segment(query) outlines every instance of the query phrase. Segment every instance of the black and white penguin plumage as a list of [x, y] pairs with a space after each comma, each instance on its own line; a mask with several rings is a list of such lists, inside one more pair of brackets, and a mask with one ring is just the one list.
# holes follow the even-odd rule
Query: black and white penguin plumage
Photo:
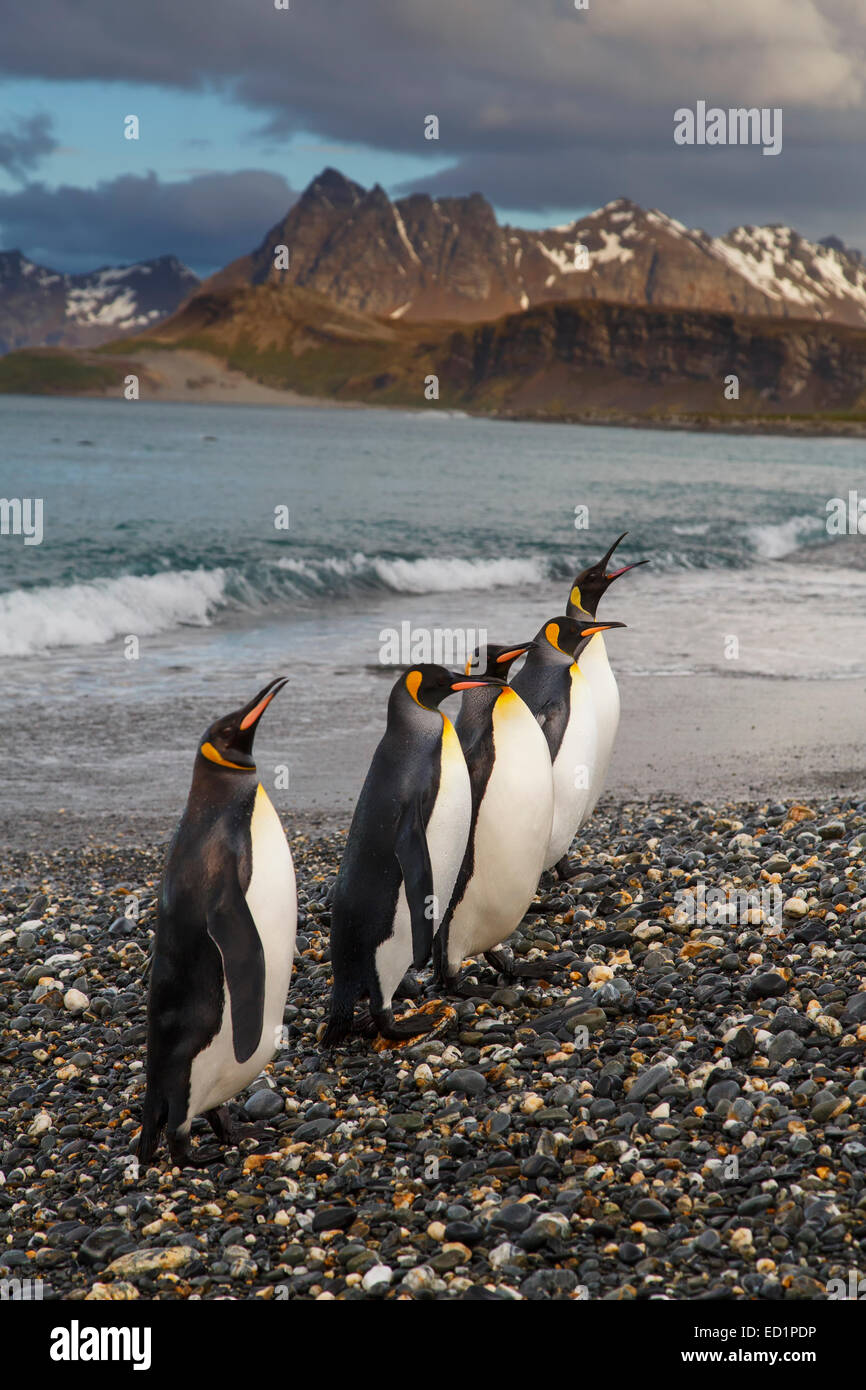
[[355, 1003], [368, 998], [371, 1020], [383, 1038], [402, 1039], [430, 1029], [436, 1021], [428, 1014], [394, 1020], [391, 1006], [394, 993], [410, 966], [422, 967], [430, 958], [435, 933], [448, 904], [464, 856], [471, 816], [471, 795], [468, 769], [454, 727], [437, 706], [452, 693], [494, 682], [488, 677], [464, 677], [433, 664], [419, 664], [398, 678], [390, 694], [386, 731], [375, 752], [354, 813], [333, 896], [331, 918], [332, 997], [329, 1022], [322, 1039], [325, 1046], [334, 1045], [352, 1032]]
[[[446, 988], [455, 988], [462, 961], [483, 952], [496, 968], [513, 974], [513, 970], [495, 950], [512, 934], [532, 900], [546, 860], [552, 825], [554, 801], [552, 767], [546, 740], [536, 718], [514, 689], [485, 686], [465, 692], [456, 728], [468, 767], [472, 797], [472, 814], [466, 850], [450, 902], [434, 944], [437, 980]], [[505, 676], [514, 661], [535, 647], [534, 641], [510, 646], [486, 645], [486, 673]]]
[[[585, 818], [591, 815], [604, 787], [620, 720], [620, 698], [617, 682], [609, 662], [603, 633], [599, 631], [590, 638], [580, 655], [580, 668], [591, 690], [597, 726], [596, 758]], [[613, 553], [628, 533], [622, 533], [599, 562], [583, 570], [574, 580], [566, 609], [567, 616], [578, 618], [589, 616], [595, 618], [599, 601], [612, 583], [626, 573], [649, 561], [641, 560], [607, 573], [607, 567]]]
[[210, 725], [198, 747], [187, 805], [170, 846], [161, 886], [148, 1008], [147, 1085], [138, 1154], [141, 1161], [150, 1162], [164, 1128], [173, 1161], [191, 1162], [190, 1129], [193, 1118], [203, 1113], [220, 1140], [229, 1141], [230, 1127], [224, 1104], [244, 1089], [273, 1057], [279, 1045], [292, 964], [297, 922], [297, 900], [292, 855], [276, 811], [258, 779], [252, 749], [258, 722], [271, 700], [286, 682], [281, 678], [271, 682], [242, 708]]
[[553, 821], [544, 869], [561, 864], [579, 827], [585, 820], [597, 753], [597, 725], [592, 694], [575, 656], [581, 644], [597, 632], [625, 625], [617, 622], [598, 624], [588, 617], [575, 618], [564, 615], [550, 619], [542, 628], [535, 639], [536, 644], [512, 682], [512, 687], [522, 698], [538, 720], [547, 742], [553, 769], [554, 797]]

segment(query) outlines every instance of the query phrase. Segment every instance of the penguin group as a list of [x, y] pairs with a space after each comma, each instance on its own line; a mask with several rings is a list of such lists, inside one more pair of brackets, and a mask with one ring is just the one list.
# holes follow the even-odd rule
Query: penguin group
[[[438, 666], [420, 664], [399, 677], [391, 691], [386, 732], [376, 751], [354, 814], [334, 893], [331, 917], [332, 998], [323, 1044], [332, 1047], [353, 1032], [373, 1032], [396, 1043], [437, 1027], [437, 1013], [421, 1010], [395, 1021], [391, 1003], [408, 970], [434, 961], [435, 983], [447, 992], [458, 985], [462, 961], [483, 954], [500, 972], [516, 973], [500, 950], [532, 902], [542, 871], [555, 867], [561, 879], [571, 875], [567, 851], [601, 794], [619, 722], [619, 696], [602, 634], [625, 624], [596, 619], [596, 606], [611, 583], [636, 565], [607, 570], [622, 533], [598, 563], [578, 574], [571, 588], [566, 613], [549, 618], [529, 642], [487, 646], [484, 673], [459, 675]], [[454, 691], [464, 691], [456, 728], [437, 706]], [[508, 684], [509, 667], [522, 656], [524, 665]], [[355, 1005], [368, 1000], [369, 1012], [355, 1019]]]
[[[398, 1019], [392, 1010], [408, 972], [432, 964], [436, 990], [459, 992], [463, 962], [482, 955], [503, 975], [538, 975], [537, 964], [514, 965], [504, 945], [530, 907], [545, 869], [571, 878], [570, 847], [601, 795], [619, 723], [619, 696], [603, 633], [626, 625], [597, 619], [597, 606], [611, 583], [637, 565], [607, 570], [622, 533], [598, 563], [580, 572], [571, 586], [565, 612], [548, 618], [531, 640], [478, 648], [462, 673], [424, 662], [400, 673], [390, 693], [386, 725], [355, 808], [331, 903], [332, 994], [321, 1045], [331, 1048], [353, 1034], [377, 1036], [395, 1045], [441, 1026], [442, 1011], [423, 1007]], [[295, 945], [297, 902], [292, 855], [277, 813], [257, 777], [252, 751], [258, 721], [286, 680], [278, 677], [239, 710], [211, 724], [198, 744], [188, 802], [168, 852], [160, 893], [148, 1009], [147, 1082], [138, 1156], [150, 1162], [164, 1130], [174, 1163], [207, 1163], [214, 1155], [190, 1149], [192, 1119], [203, 1114], [221, 1143], [231, 1143], [232, 1125], [225, 1105], [256, 1077], [278, 1049]], [[456, 692], [463, 697], [455, 726], [438, 706]]]

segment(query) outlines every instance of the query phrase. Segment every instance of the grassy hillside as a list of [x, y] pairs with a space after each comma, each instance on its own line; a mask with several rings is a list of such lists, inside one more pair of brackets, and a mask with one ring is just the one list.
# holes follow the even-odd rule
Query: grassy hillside
[[116, 386], [118, 378], [117, 367], [94, 361], [92, 355], [59, 349], [23, 349], [0, 358], [0, 393], [17, 394], [73, 395], [102, 392]]

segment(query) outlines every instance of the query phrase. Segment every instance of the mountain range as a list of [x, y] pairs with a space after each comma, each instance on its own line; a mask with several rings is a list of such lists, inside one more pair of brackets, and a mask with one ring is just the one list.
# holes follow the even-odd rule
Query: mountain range
[[87, 273], [65, 274], [37, 264], [16, 251], [0, 252], [0, 354], [30, 346], [92, 347], [120, 336], [153, 327], [173, 312], [200, 284], [199, 278], [173, 256], [169, 255], [123, 267], [103, 267]]
[[202, 282], [173, 256], [73, 275], [48, 270], [14, 251], [0, 253], [0, 353], [28, 346], [92, 347], [117, 337], [153, 330], [195, 293], [211, 294], [272, 283], [311, 291], [343, 309], [396, 320], [484, 322], [547, 303], [592, 299], [638, 307], [694, 309], [771, 318], [797, 318], [866, 327], [866, 261], [833, 236], [812, 243], [787, 226], [739, 227], [718, 238], [621, 197], [569, 224], [538, 231], [500, 225], [483, 195], [434, 199], [420, 192], [392, 201], [379, 185], [368, 190], [333, 169], [325, 169], [254, 249]]
[[[813, 244], [787, 226], [738, 227], [722, 238], [690, 229], [669, 216], [621, 198], [570, 224], [538, 231], [499, 225], [492, 207], [481, 195], [436, 199], [417, 193], [393, 202], [378, 184], [369, 190], [329, 168], [310, 184], [282, 221], [271, 228], [258, 247], [204, 282], [205, 291], [283, 281], [317, 292], [343, 307], [377, 315], [426, 321], [444, 319], [484, 321], [546, 302], [593, 299], [646, 307], [670, 307], [834, 321], [866, 326], [866, 265], [859, 252], [847, 250], [835, 237]], [[278, 269], [280, 246], [288, 256], [288, 269]]]
[[687, 424], [691, 427], [808, 429], [828, 433], [866, 433], [866, 263], [836, 239], [810, 243], [788, 227], [741, 227], [718, 239], [621, 198], [564, 227], [532, 231], [500, 226], [482, 195], [436, 200], [418, 193], [392, 202], [379, 186], [367, 190], [333, 170], [325, 170], [255, 248], [201, 283], [172, 257], [88, 276], [58, 276], [8, 252], [0, 260], [0, 330], [9, 348], [30, 331], [36, 342], [0, 358], [0, 392], [121, 395], [130, 372], [139, 379], [142, 399], [238, 400], [292, 392], [309, 399], [466, 410], [500, 417]]

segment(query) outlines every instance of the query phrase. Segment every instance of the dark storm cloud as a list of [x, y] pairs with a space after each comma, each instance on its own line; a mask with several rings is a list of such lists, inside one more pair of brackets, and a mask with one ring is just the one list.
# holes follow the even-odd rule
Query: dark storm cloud
[[834, 232], [854, 247], [866, 241], [862, 184], [850, 174], [863, 160], [862, 146], [841, 142], [803, 148], [796, 162], [796, 178], [784, 156], [763, 158], [759, 148], [677, 149], [673, 157], [650, 144], [637, 144], [623, 151], [604, 143], [585, 143], [557, 167], [531, 153], [471, 156], [433, 174], [403, 183], [396, 192], [424, 191], [436, 196], [458, 196], [495, 187], [500, 206], [517, 212], [525, 208], [593, 209], [618, 196], [627, 197], [647, 208], [655, 207], [689, 225], [718, 235], [742, 224], [786, 223], [814, 240]]
[[58, 143], [53, 134], [51, 117], [46, 113], [38, 113], [32, 116], [18, 120], [14, 129], [0, 130], [0, 166], [13, 178], [23, 180], [37, 167], [41, 160], [57, 148]]
[[266, 171], [246, 170], [227, 174], [203, 173], [178, 182], [162, 183], [155, 174], [123, 176], [88, 189], [65, 186], [53, 189], [34, 183], [12, 193], [0, 193], [0, 221], [5, 246], [39, 247], [39, 256], [60, 269], [79, 268], [85, 255], [87, 262], [135, 261], [170, 252], [198, 271], [208, 271], [248, 251], [260, 241], [266, 229], [283, 215], [297, 196], [282, 177]]
[[[106, 0], [43, 0], [38, 8], [19, 6], [4, 28], [0, 68], [17, 74], [157, 83], [190, 90], [214, 86], [261, 115], [261, 130], [280, 136], [304, 130], [335, 141], [351, 140], [391, 151], [453, 157], [453, 172], [435, 179], [436, 187], [478, 188], [502, 206], [533, 211], [599, 203], [621, 192], [718, 231], [736, 222], [784, 218], [814, 233], [817, 225], [849, 231], [863, 224], [860, 167], [849, 162], [849, 149], [863, 138], [866, 41], [861, 0], [731, 0], [720, 7], [690, 0], [590, 0], [590, 9], [577, 12], [571, 0], [327, 0], [292, 0], [289, 11], [275, 10], [270, 0], [150, 0], [144, 10]], [[752, 152], [684, 151], [673, 144], [673, 111], [700, 98], [719, 105], [784, 107], [785, 149], [775, 162]], [[422, 140], [425, 114], [440, 118], [439, 144]], [[824, 169], [841, 176], [834, 191]]]

